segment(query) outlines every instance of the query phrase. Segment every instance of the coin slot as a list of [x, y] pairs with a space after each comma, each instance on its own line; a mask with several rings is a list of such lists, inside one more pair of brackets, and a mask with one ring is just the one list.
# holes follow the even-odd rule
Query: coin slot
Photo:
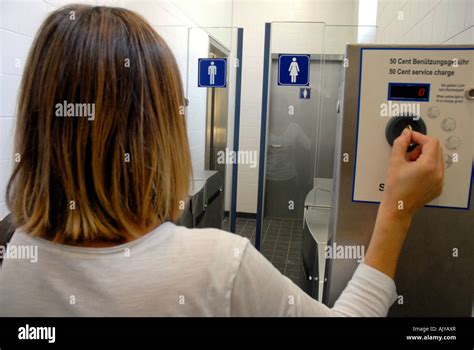
[[[421, 118], [414, 116], [399, 116], [391, 119], [388, 123], [386, 127], [386, 139], [390, 146], [392, 146], [395, 139], [402, 133], [405, 128], [408, 128], [413, 131], [419, 132], [423, 134], [427, 132], [425, 123]], [[416, 148], [417, 144], [415, 143], [411, 143], [408, 148], [406, 152], [410, 152]]]

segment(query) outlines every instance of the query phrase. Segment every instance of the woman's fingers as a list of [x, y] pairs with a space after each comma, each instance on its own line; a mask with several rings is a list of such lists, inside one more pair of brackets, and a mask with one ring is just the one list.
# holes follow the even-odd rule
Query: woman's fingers
[[417, 145], [415, 149], [410, 152], [407, 153], [406, 158], [407, 160], [411, 162], [416, 161], [421, 154], [421, 146], [419, 145]]
[[428, 136], [423, 134], [416, 131], [412, 131], [412, 135], [411, 136], [413, 141], [420, 145], [426, 144], [432, 140], [432, 138]]
[[404, 130], [401, 135], [397, 138], [395, 140], [392, 147], [392, 159], [398, 160], [399, 161], [401, 160], [406, 161], [406, 156], [407, 150], [411, 142], [411, 137], [412, 131], [408, 129], [404, 129]]
[[440, 144], [439, 146], [439, 141], [435, 138], [430, 137], [418, 132], [413, 131], [411, 137], [414, 142], [421, 146], [421, 155], [425, 155], [428, 158], [437, 161], [439, 154]]

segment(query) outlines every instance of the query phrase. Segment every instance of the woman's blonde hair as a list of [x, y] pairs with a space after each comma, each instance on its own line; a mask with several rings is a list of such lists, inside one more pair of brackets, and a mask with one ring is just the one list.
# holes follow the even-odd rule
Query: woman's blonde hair
[[184, 99], [180, 74], [172, 52], [163, 40], [143, 18], [128, 10], [120, 8], [78, 5], [70, 5], [57, 10], [44, 21], [34, 41], [25, 67], [19, 98], [16, 133], [16, 151], [17, 162], [7, 188], [7, 202], [17, 226], [36, 236], [63, 243], [96, 240], [121, 242], [135, 238], [166, 221], [174, 221], [180, 216], [182, 200], [187, 197], [191, 168], [184, 113]]

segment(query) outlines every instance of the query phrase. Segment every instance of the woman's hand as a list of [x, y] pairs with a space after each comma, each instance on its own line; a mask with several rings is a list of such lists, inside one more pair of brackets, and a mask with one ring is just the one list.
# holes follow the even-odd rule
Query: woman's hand
[[[443, 151], [437, 139], [412, 131], [405, 129], [401, 136], [396, 139], [393, 145], [392, 154], [390, 161], [385, 184], [384, 193], [382, 199], [382, 205], [388, 210], [396, 210], [403, 214], [411, 216], [426, 204], [441, 194], [444, 182], [444, 171], [445, 167], [443, 157]], [[406, 151], [411, 141], [419, 144], [411, 153], [407, 153]]]
[[[417, 211], [427, 203], [441, 194], [444, 182], [444, 169], [443, 152], [437, 139], [406, 129], [394, 142], [382, 199], [379, 209], [373, 233], [364, 261], [368, 265], [373, 267], [393, 278], [395, 274], [399, 256], [407, 232], [410, 226], [412, 217]], [[411, 153], [405, 152], [412, 141], [419, 145]]]

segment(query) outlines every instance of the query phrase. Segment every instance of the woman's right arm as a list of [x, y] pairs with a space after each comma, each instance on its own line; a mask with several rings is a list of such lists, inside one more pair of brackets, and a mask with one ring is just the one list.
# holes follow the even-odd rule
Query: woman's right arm
[[[242, 257], [241, 264], [234, 281], [231, 297], [231, 306], [230, 315], [235, 316], [385, 316], [396, 298], [395, 285], [393, 279], [403, 243], [414, 213], [441, 193], [444, 176], [444, 165], [441, 148], [437, 140], [424, 135], [406, 130], [394, 143], [383, 197], [378, 213], [372, 237], [364, 261], [359, 266], [333, 308], [329, 308], [325, 305], [311, 298], [290, 280], [284, 276], [249, 243]], [[416, 150], [407, 155], [406, 151], [411, 141], [419, 144]]]
[[360, 264], [348, 285], [337, 301], [333, 308], [328, 307], [308, 295], [289, 279], [283, 275], [248, 242], [242, 257], [240, 267], [234, 279], [231, 296], [230, 316], [295, 316], [318, 317], [343, 316], [386, 316], [389, 307], [393, 304], [396, 297], [395, 284], [391, 278], [379, 271], [363, 263]]
[[[414, 214], [427, 203], [441, 194], [444, 182], [444, 166], [443, 153], [441, 147], [436, 139], [405, 129], [403, 134], [395, 140], [385, 183], [385, 188], [371, 240], [365, 258], [366, 263], [394, 279], [399, 255], [407, 232]], [[411, 154], [407, 155], [406, 150], [412, 140], [419, 145]]]

